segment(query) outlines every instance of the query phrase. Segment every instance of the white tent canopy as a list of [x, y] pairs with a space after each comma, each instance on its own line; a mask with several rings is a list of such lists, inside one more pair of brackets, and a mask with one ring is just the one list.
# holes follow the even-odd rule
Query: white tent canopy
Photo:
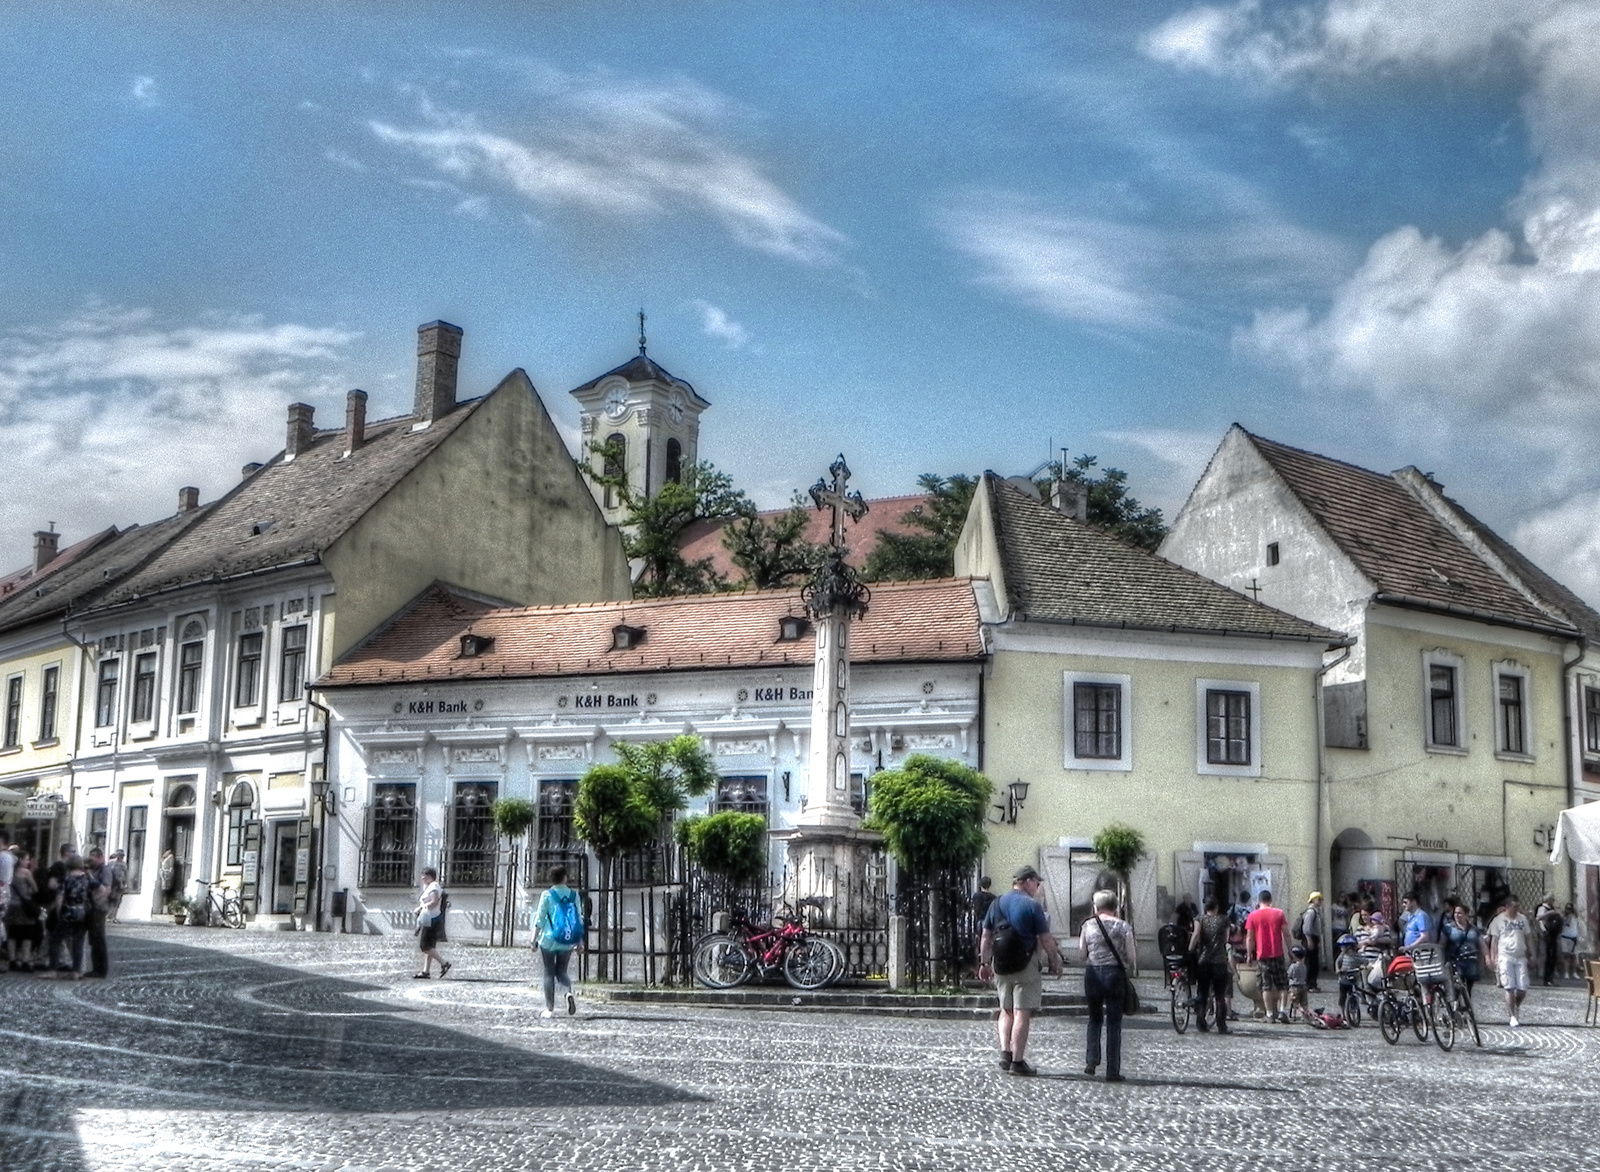
[[1561, 862], [1568, 855], [1578, 864], [1600, 865], [1600, 802], [1592, 802], [1562, 811], [1559, 816], [1551, 858], [1553, 864]]

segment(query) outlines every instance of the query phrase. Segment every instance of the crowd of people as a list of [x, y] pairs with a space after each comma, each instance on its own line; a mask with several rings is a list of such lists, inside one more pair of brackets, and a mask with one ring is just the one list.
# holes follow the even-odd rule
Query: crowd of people
[[0, 940], [5, 972], [57, 979], [105, 978], [110, 972], [105, 923], [115, 920], [128, 878], [122, 851], [107, 855], [97, 846], [82, 855], [72, 844], [61, 846], [58, 858], [41, 873], [31, 852], [16, 844], [0, 844]]

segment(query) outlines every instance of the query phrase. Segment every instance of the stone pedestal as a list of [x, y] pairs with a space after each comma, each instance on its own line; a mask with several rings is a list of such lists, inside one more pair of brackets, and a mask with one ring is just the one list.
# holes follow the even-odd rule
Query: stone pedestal
[[[839, 928], [860, 926], [847, 923], [853, 907], [862, 904], [859, 893], [874, 857], [882, 848], [882, 835], [855, 827], [801, 826], [773, 833], [772, 838], [787, 845], [787, 862], [783, 900], [797, 907], [800, 900], [813, 899], [822, 914], [809, 917], [814, 926], [826, 925]], [[858, 896], [852, 901], [848, 888], [856, 884]]]

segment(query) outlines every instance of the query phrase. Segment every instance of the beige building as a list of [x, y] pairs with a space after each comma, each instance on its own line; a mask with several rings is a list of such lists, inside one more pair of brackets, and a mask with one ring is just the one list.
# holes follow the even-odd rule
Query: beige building
[[1326, 769], [1319, 865], [1334, 890], [1364, 889], [1389, 903], [1414, 886], [1432, 906], [1454, 892], [1484, 912], [1509, 890], [1530, 905], [1548, 889], [1564, 900], [1571, 891], [1571, 875], [1548, 866], [1552, 827], [1580, 784], [1580, 761], [1600, 758], [1600, 717], [1587, 743], [1581, 705], [1594, 689], [1578, 679], [1587, 642], [1600, 632], [1600, 616], [1455, 503], [1433, 479], [1411, 467], [1386, 475], [1272, 442], [1235, 427], [1227, 434], [1161, 547], [1163, 555], [1273, 606], [1348, 634], [1351, 651], [1327, 672], [1323, 711]]
[[1021, 863], [1037, 864], [1046, 877], [1046, 897], [1060, 931], [1077, 931], [1094, 890], [1110, 883], [1090, 848], [1093, 836], [1110, 823], [1127, 824], [1142, 833], [1148, 851], [1132, 878], [1133, 923], [1147, 951], [1180, 897], [1270, 890], [1291, 907], [1318, 884], [1319, 791], [1316, 688], [1326, 652], [1346, 642], [1338, 633], [1273, 609], [1123, 542], [1041, 498], [1030, 482], [987, 474], [979, 484], [956, 554], [956, 572], [975, 578], [990, 657], [983, 688], [983, 769], [1002, 791], [985, 866], [1000, 884]]

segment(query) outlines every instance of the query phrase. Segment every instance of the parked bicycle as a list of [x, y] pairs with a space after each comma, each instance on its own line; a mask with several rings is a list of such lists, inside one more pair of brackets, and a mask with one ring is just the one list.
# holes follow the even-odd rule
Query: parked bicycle
[[1195, 1009], [1195, 994], [1187, 954], [1184, 950], [1187, 941], [1180, 940], [1173, 925], [1164, 925], [1158, 933], [1158, 946], [1162, 953], [1165, 986], [1168, 992], [1170, 1017], [1175, 1031], [1180, 1035], [1186, 1033]]
[[757, 977], [781, 971], [788, 984], [801, 990], [816, 990], [842, 977], [847, 965], [842, 951], [829, 940], [809, 935], [802, 916], [774, 914], [771, 924], [752, 923], [744, 914], [735, 912], [729, 930], [710, 933], [696, 943], [691, 961], [696, 979], [708, 987], [722, 989], [737, 987]]
[[1391, 1045], [1397, 1044], [1404, 1027], [1409, 1026], [1420, 1042], [1428, 1041], [1430, 1028], [1427, 1009], [1419, 993], [1415, 977], [1415, 964], [1410, 956], [1401, 954], [1388, 961], [1385, 971], [1384, 988], [1378, 997], [1377, 1020], [1384, 1040]]
[[1435, 1042], [1445, 1052], [1452, 1050], [1459, 1034], [1470, 1031], [1476, 1045], [1483, 1045], [1471, 999], [1456, 962], [1445, 963], [1441, 951], [1435, 945], [1414, 947], [1412, 953], [1418, 980], [1426, 990], [1427, 1013]]
[[246, 926], [242, 903], [232, 892], [225, 890], [219, 894], [217, 888], [209, 882], [199, 881], [199, 886], [205, 889], [205, 924], [209, 926], [219, 925], [241, 930]]

